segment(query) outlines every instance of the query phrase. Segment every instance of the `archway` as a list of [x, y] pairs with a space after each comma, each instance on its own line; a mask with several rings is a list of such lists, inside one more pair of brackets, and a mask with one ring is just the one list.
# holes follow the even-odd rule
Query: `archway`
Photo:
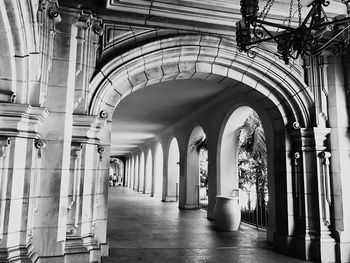
[[233, 182], [233, 188], [237, 195], [239, 189], [239, 199], [242, 215], [242, 221], [261, 227], [267, 227], [268, 213], [267, 205], [268, 199], [268, 192], [267, 149], [265, 135], [261, 120], [256, 112], [250, 107], [244, 106], [235, 110], [227, 121], [223, 133], [221, 145], [221, 179], [224, 185], [232, 185], [228, 182]]
[[155, 150], [154, 167], [154, 172], [153, 189], [153, 193], [152, 195], [156, 197], [162, 197], [163, 189], [163, 152], [162, 145], [159, 143], [158, 143]]
[[165, 186], [166, 192], [165, 201], [178, 201], [179, 193], [179, 166], [180, 156], [178, 143], [176, 138], [172, 138], [171, 142], [170, 143], [168, 152], [167, 169], [166, 180], [164, 180], [163, 185]]
[[[273, 233], [279, 228], [283, 226], [281, 217], [276, 218], [276, 211], [279, 210], [280, 216], [287, 205], [281, 199], [277, 197], [285, 194], [283, 189], [286, 183], [280, 176], [276, 175], [276, 171], [284, 170], [287, 165], [285, 161], [287, 157], [285, 152], [281, 152], [279, 149], [285, 147], [286, 140], [285, 135], [281, 130], [282, 123], [278, 124], [271, 121], [271, 117], [267, 114], [265, 110], [256, 105], [246, 104], [244, 105], [240, 104], [233, 107], [228, 113], [223, 124], [218, 146], [218, 154], [220, 157], [218, 160], [218, 173], [217, 178], [219, 193], [222, 195], [228, 195], [237, 194], [236, 190], [240, 189], [240, 171], [239, 167], [240, 157], [240, 142], [239, 133], [249, 117], [253, 114], [258, 118], [265, 137], [264, 145], [266, 148], [266, 169], [268, 172], [265, 178], [268, 183], [268, 194], [264, 195], [264, 199], [259, 201], [268, 202], [268, 225], [267, 218], [263, 218], [266, 212], [261, 210], [260, 218], [250, 219], [251, 223], [264, 221], [264, 227], [267, 227], [267, 239], [273, 242]], [[243, 206], [245, 201], [244, 193], [240, 192]], [[251, 213], [256, 216], [256, 211]]]
[[146, 161], [145, 166], [145, 184], [144, 193], [146, 194], [150, 194], [152, 189], [152, 174], [153, 170], [152, 168], [153, 160], [152, 153], [151, 149], [148, 149]]
[[144, 153], [145, 152], [141, 151], [140, 158], [139, 168], [138, 181], [139, 181], [137, 190], [142, 192], [144, 189], [144, 185], [145, 169], [145, 158]]
[[208, 202], [208, 194], [207, 190], [208, 184], [207, 153], [206, 136], [201, 126], [196, 126], [192, 131], [188, 141], [187, 153], [186, 168], [186, 201], [185, 208], [202, 208], [206, 209]]
[[119, 186], [123, 185], [125, 181], [124, 172], [124, 163], [121, 159], [117, 158], [112, 158], [110, 161], [110, 175], [112, 175], [112, 179], [113, 179], [113, 175], [116, 175], [116, 180], [115, 184]]
[[[101, 73], [97, 73], [91, 84], [90, 97], [90, 114], [107, 116], [111, 116], [113, 111], [122, 98], [134, 91], [155, 83], [179, 79], [198, 79], [214, 81], [231, 89], [231, 95], [235, 93], [250, 98], [250, 103], [256, 111], [255, 106], [264, 109], [265, 116], [261, 117], [265, 127], [265, 121], [269, 122], [269, 130], [268, 135], [272, 137], [267, 139], [267, 146], [271, 150], [268, 157], [269, 161], [269, 182], [273, 182], [269, 187], [270, 196], [277, 197], [269, 203], [273, 211], [278, 210], [281, 216], [269, 221], [268, 239], [283, 249], [288, 246], [288, 238], [293, 234], [291, 230], [293, 226], [293, 201], [287, 190], [291, 175], [287, 171], [291, 170], [290, 149], [286, 146], [292, 143], [287, 131], [293, 127], [293, 122], [298, 127], [312, 127], [314, 121], [313, 104], [310, 94], [303, 81], [301, 68], [297, 65], [287, 67], [270, 55], [262, 51], [253, 60], [239, 53], [234, 43], [224, 41], [220, 38], [190, 35], [188, 36], [178, 36], [171, 40], [165, 39], [150, 43], [113, 59], [101, 68]], [[220, 158], [218, 163], [215, 158], [212, 173], [218, 179], [211, 195], [222, 194], [230, 194], [238, 182], [223, 186], [222, 183]], [[186, 52], [183, 52], [181, 45], [186, 42]], [[276, 156], [281, 156], [281, 162], [275, 162]], [[221, 152], [218, 149], [214, 156], [220, 156]], [[147, 70], [144, 64], [147, 57]], [[277, 172], [283, 176], [274, 176]], [[165, 181], [164, 186], [169, 186]], [[164, 169], [165, 173], [170, 171]]]

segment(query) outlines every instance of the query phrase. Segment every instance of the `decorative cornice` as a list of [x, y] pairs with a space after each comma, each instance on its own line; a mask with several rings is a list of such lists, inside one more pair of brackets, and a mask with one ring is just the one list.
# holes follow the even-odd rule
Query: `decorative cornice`
[[326, 143], [327, 137], [329, 134], [331, 130], [330, 128], [324, 128], [315, 127], [311, 128], [301, 128], [297, 130], [291, 130], [290, 134], [294, 138], [295, 146], [295, 147], [299, 148], [303, 151], [311, 151], [309, 150], [324, 151], [326, 148]]
[[80, 143], [99, 144], [100, 139], [99, 137], [99, 133], [101, 129], [104, 125], [105, 124], [105, 120], [101, 120], [100, 118], [96, 116], [86, 115], [80, 115], [76, 114], [74, 115], [73, 116], [73, 125], [72, 142], [76, 143]]
[[85, 253], [87, 252], [87, 250], [84, 246], [84, 245], [83, 241], [81, 237], [76, 235], [72, 235], [68, 234], [66, 237], [65, 246], [65, 251], [64, 249], [65, 254]]
[[82, 238], [85, 248], [89, 251], [99, 249], [99, 245], [97, 241], [92, 233], [88, 233], [90, 234], [84, 235], [83, 234]]
[[38, 131], [38, 129], [43, 120], [48, 116], [48, 112], [46, 108], [38, 107], [34, 107], [27, 104], [20, 104], [0, 103], [0, 136], [15, 137], [36, 138], [40, 138]]

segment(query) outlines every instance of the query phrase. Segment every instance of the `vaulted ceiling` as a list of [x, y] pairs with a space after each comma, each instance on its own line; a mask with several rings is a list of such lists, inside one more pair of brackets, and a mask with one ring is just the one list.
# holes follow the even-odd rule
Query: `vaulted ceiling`
[[124, 155], [135, 149], [153, 137], [161, 135], [168, 128], [205, 105], [216, 96], [225, 90], [225, 87], [214, 82], [199, 80], [173, 80], [175, 81], [161, 82], [134, 92], [129, 95], [119, 103], [113, 115], [112, 130], [112, 155]]

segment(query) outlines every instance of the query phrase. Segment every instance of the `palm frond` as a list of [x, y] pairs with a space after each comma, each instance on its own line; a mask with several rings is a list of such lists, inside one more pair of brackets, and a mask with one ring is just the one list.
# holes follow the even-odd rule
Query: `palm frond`
[[205, 135], [204, 135], [194, 138], [192, 143], [189, 147], [191, 151], [192, 152], [196, 150], [199, 153], [201, 149], [207, 150], [207, 140]]

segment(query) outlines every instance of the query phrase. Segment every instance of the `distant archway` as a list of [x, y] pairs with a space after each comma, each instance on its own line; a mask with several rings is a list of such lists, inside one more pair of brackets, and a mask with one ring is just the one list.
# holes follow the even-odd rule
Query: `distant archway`
[[[205, 183], [205, 179], [203, 177], [203, 184], [201, 184], [201, 177], [202, 173], [206, 173], [201, 166], [203, 165], [202, 160], [204, 151], [207, 152], [206, 141], [206, 136], [201, 126], [196, 126], [192, 131], [188, 141], [186, 167], [186, 171], [185, 175], [186, 181], [186, 201], [185, 208], [199, 208], [201, 196], [206, 195], [205, 187], [200, 187]], [[206, 184], [208, 181], [206, 175]], [[204, 188], [204, 193], [202, 192]]]
[[162, 145], [159, 143], [158, 143], [155, 150], [154, 171], [153, 190], [153, 196], [158, 197], [162, 197], [163, 187], [163, 152]]
[[[248, 106], [237, 106], [228, 113], [226, 119], [222, 125], [218, 146], [218, 167], [217, 181], [218, 193], [221, 195], [229, 195], [236, 194], [233, 190], [238, 190], [241, 183], [242, 187], [242, 181], [239, 176], [242, 176], [239, 166], [241, 156], [239, 155], [240, 143], [239, 132], [246, 123], [246, 120], [255, 114], [261, 123], [265, 139], [264, 143], [266, 148], [266, 188], [269, 181], [269, 188], [263, 196], [262, 202], [269, 201], [268, 206], [268, 218], [265, 211], [261, 211], [260, 218], [255, 220], [251, 220], [253, 224], [263, 223], [265, 228], [268, 219], [268, 231], [276, 228], [276, 203], [281, 201], [275, 198], [276, 190], [276, 186], [280, 178], [276, 177], [276, 167], [283, 167], [284, 157], [284, 153], [280, 153], [280, 161], [276, 163], [275, 154], [279, 148], [284, 145], [285, 140], [284, 136], [276, 136], [278, 127], [273, 127], [271, 121], [262, 108], [259, 110], [250, 105]], [[247, 196], [240, 191], [241, 204], [247, 201]], [[258, 211], [253, 211], [252, 215], [257, 217]], [[255, 188], [254, 192], [261, 191]], [[270, 240], [269, 233], [267, 238]], [[250, 172], [255, 173], [255, 171]]]
[[170, 142], [167, 167], [168, 167], [167, 172], [167, 180], [165, 180], [166, 185], [165, 186], [167, 190], [166, 192], [165, 201], [178, 201], [179, 191], [179, 166], [180, 156], [178, 142], [176, 138], [172, 138], [171, 142]]

